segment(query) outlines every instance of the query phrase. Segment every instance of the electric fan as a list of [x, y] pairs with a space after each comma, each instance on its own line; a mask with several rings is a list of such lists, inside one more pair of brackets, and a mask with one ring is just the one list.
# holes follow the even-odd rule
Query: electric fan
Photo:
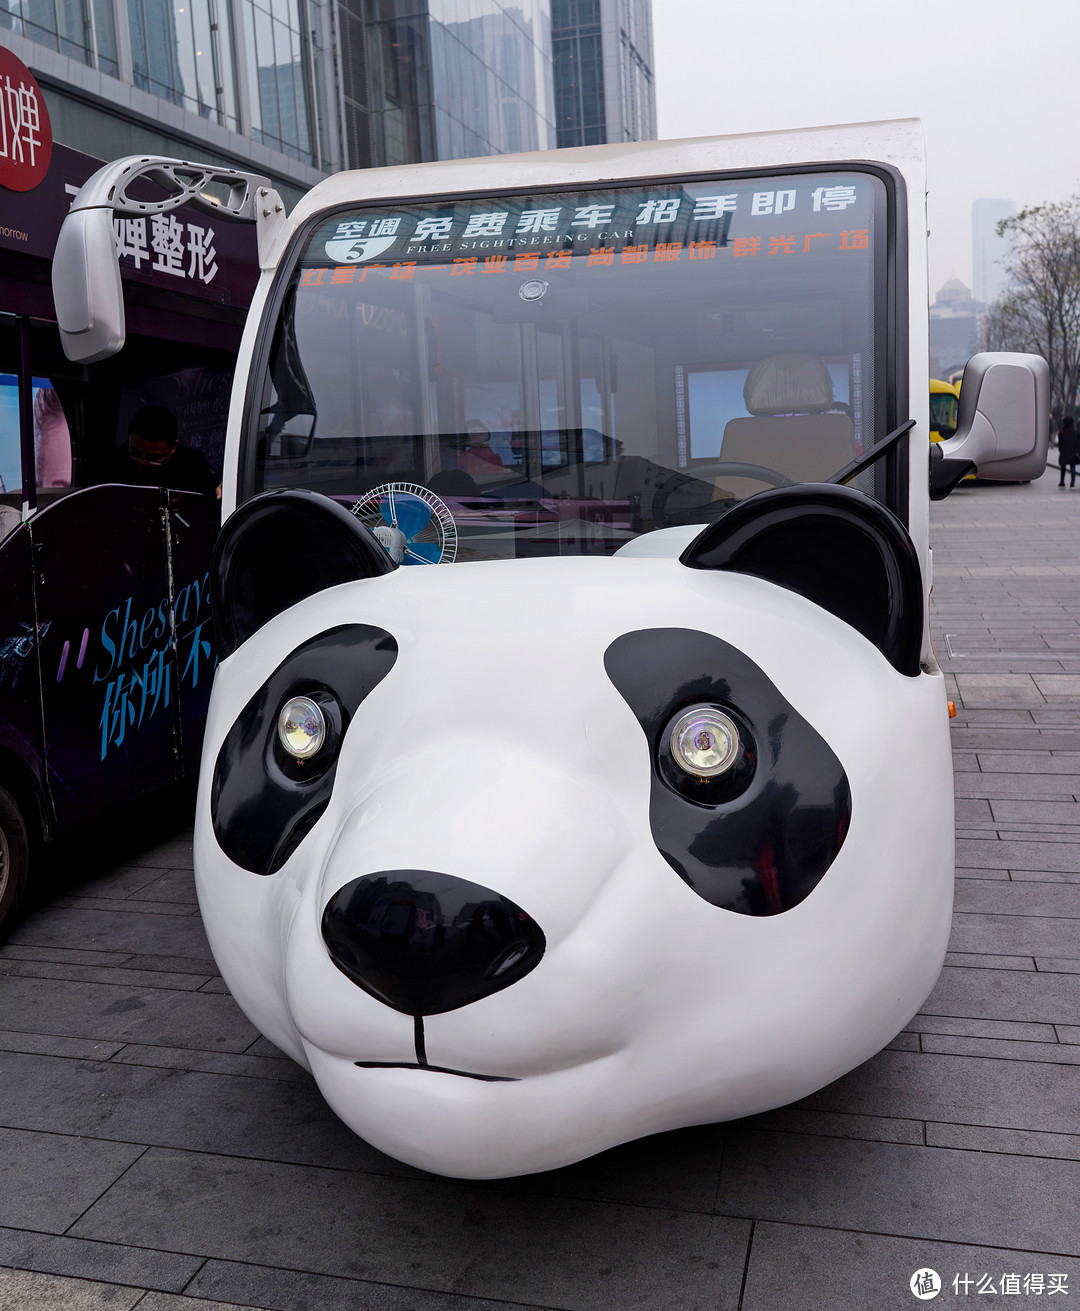
[[376, 487], [363, 494], [351, 511], [378, 539], [396, 563], [407, 565], [452, 563], [456, 557], [457, 531], [453, 517], [443, 501], [424, 486], [406, 482], [390, 482]]

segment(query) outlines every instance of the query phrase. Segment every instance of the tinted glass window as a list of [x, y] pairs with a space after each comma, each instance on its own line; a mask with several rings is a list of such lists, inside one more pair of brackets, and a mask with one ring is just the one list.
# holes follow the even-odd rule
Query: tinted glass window
[[[334, 213], [312, 229], [285, 291], [279, 321], [248, 423], [244, 492], [297, 484], [323, 491], [390, 525], [386, 486], [438, 501], [438, 516], [449, 517], [459, 560], [562, 553], [609, 553], [637, 534], [672, 524], [709, 521], [740, 499], [773, 485], [826, 479], [885, 435], [884, 328], [885, 187], [875, 176], [849, 171], [398, 205]], [[882, 479], [874, 471], [864, 476], [868, 492]], [[429, 536], [447, 538], [432, 518]]]

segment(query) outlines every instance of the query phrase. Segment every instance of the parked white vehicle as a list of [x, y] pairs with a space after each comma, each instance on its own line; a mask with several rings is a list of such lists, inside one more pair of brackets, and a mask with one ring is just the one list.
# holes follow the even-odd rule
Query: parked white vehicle
[[227, 182], [225, 205], [260, 222], [263, 275], [251, 309], [234, 391], [213, 602], [220, 658], [205, 739], [194, 855], [201, 908], [214, 954], [236, 1002], [268, 1038], [311, 1071], [335, 1112], [370, 1143], [412, 1164], [451, 1176], [495, 1177], [553, 1168], [646, 1133], [758, 1112], [808, 1094], [877, 1052], [919, 1009], [942, 967], [954, 882], [951, 762], [944, 680], [929, 642], [929, 503], [977, 466], [981, 478], [1030, 479], [1046, 467], [1047, 366], [1035, 356], [978, 355], [965, 375], [957, 435], [929, 450], [924, 159], [919, 124], [899, 122], [693, 141], [643, 143], [340, 174], [315, 187], [287, 219], [267, 184], [185, 165], [127, 162], [76, 202], [66, 251], [57, 249], [72, 350], [114, 349], [124, 330], [104, 264], [78, 279], [139, 168], [186, 195]]

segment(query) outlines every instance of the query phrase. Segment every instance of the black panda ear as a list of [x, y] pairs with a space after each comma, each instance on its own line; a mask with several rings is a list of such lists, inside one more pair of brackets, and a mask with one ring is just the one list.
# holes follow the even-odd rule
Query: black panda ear
[[346, 509], [323, 495], [302, 489], [284, 489], [263, 493], [240, 506], [226, 521], [215, 545], [211, 570], [211, 598], [219, 655], [223, 660], [269, 620], [306, 597], [340, 583], [388, 573], [397, 567], [375, 537]]
[[924, 607], [921, 567], [913, 543], [901, 522], [885, 507], [861, 492], [837, 485], [809, 484], [762, 492], [738, 504], [700, 534], [682, 553], [681, 562], [691, 568], [724, 570], [752, 575], [799, 593], [852, 626], [871, 641], [902, 674], [915, 677], [920, 671]]

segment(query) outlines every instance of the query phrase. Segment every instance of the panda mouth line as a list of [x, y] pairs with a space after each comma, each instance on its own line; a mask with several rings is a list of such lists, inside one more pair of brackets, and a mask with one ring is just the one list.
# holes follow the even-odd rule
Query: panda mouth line
[[407, 1069], [425, 1071], [440, 1074], [447, 1074], [487, 1082], [515, 1082], [520, 1081], [518, 1077], [490, 1075], [430, 1065], [426, 1062], [397, 1062], [359, 1061], [352, 1062], [359, 1068], [376, 1069]]
[[479, 1073], [431, 1065], [427, 1058], [423, 1015], [415, 1015], [413, 1019], [416, 1062], [399, 1062], [355, 1061], [354, 1065], [360, 1068], [389, 1068], [410, 1069], [467, 1078], [487, 1082], [518, 1082], [519, 1078], [508, 1076], [487, 1075]]

